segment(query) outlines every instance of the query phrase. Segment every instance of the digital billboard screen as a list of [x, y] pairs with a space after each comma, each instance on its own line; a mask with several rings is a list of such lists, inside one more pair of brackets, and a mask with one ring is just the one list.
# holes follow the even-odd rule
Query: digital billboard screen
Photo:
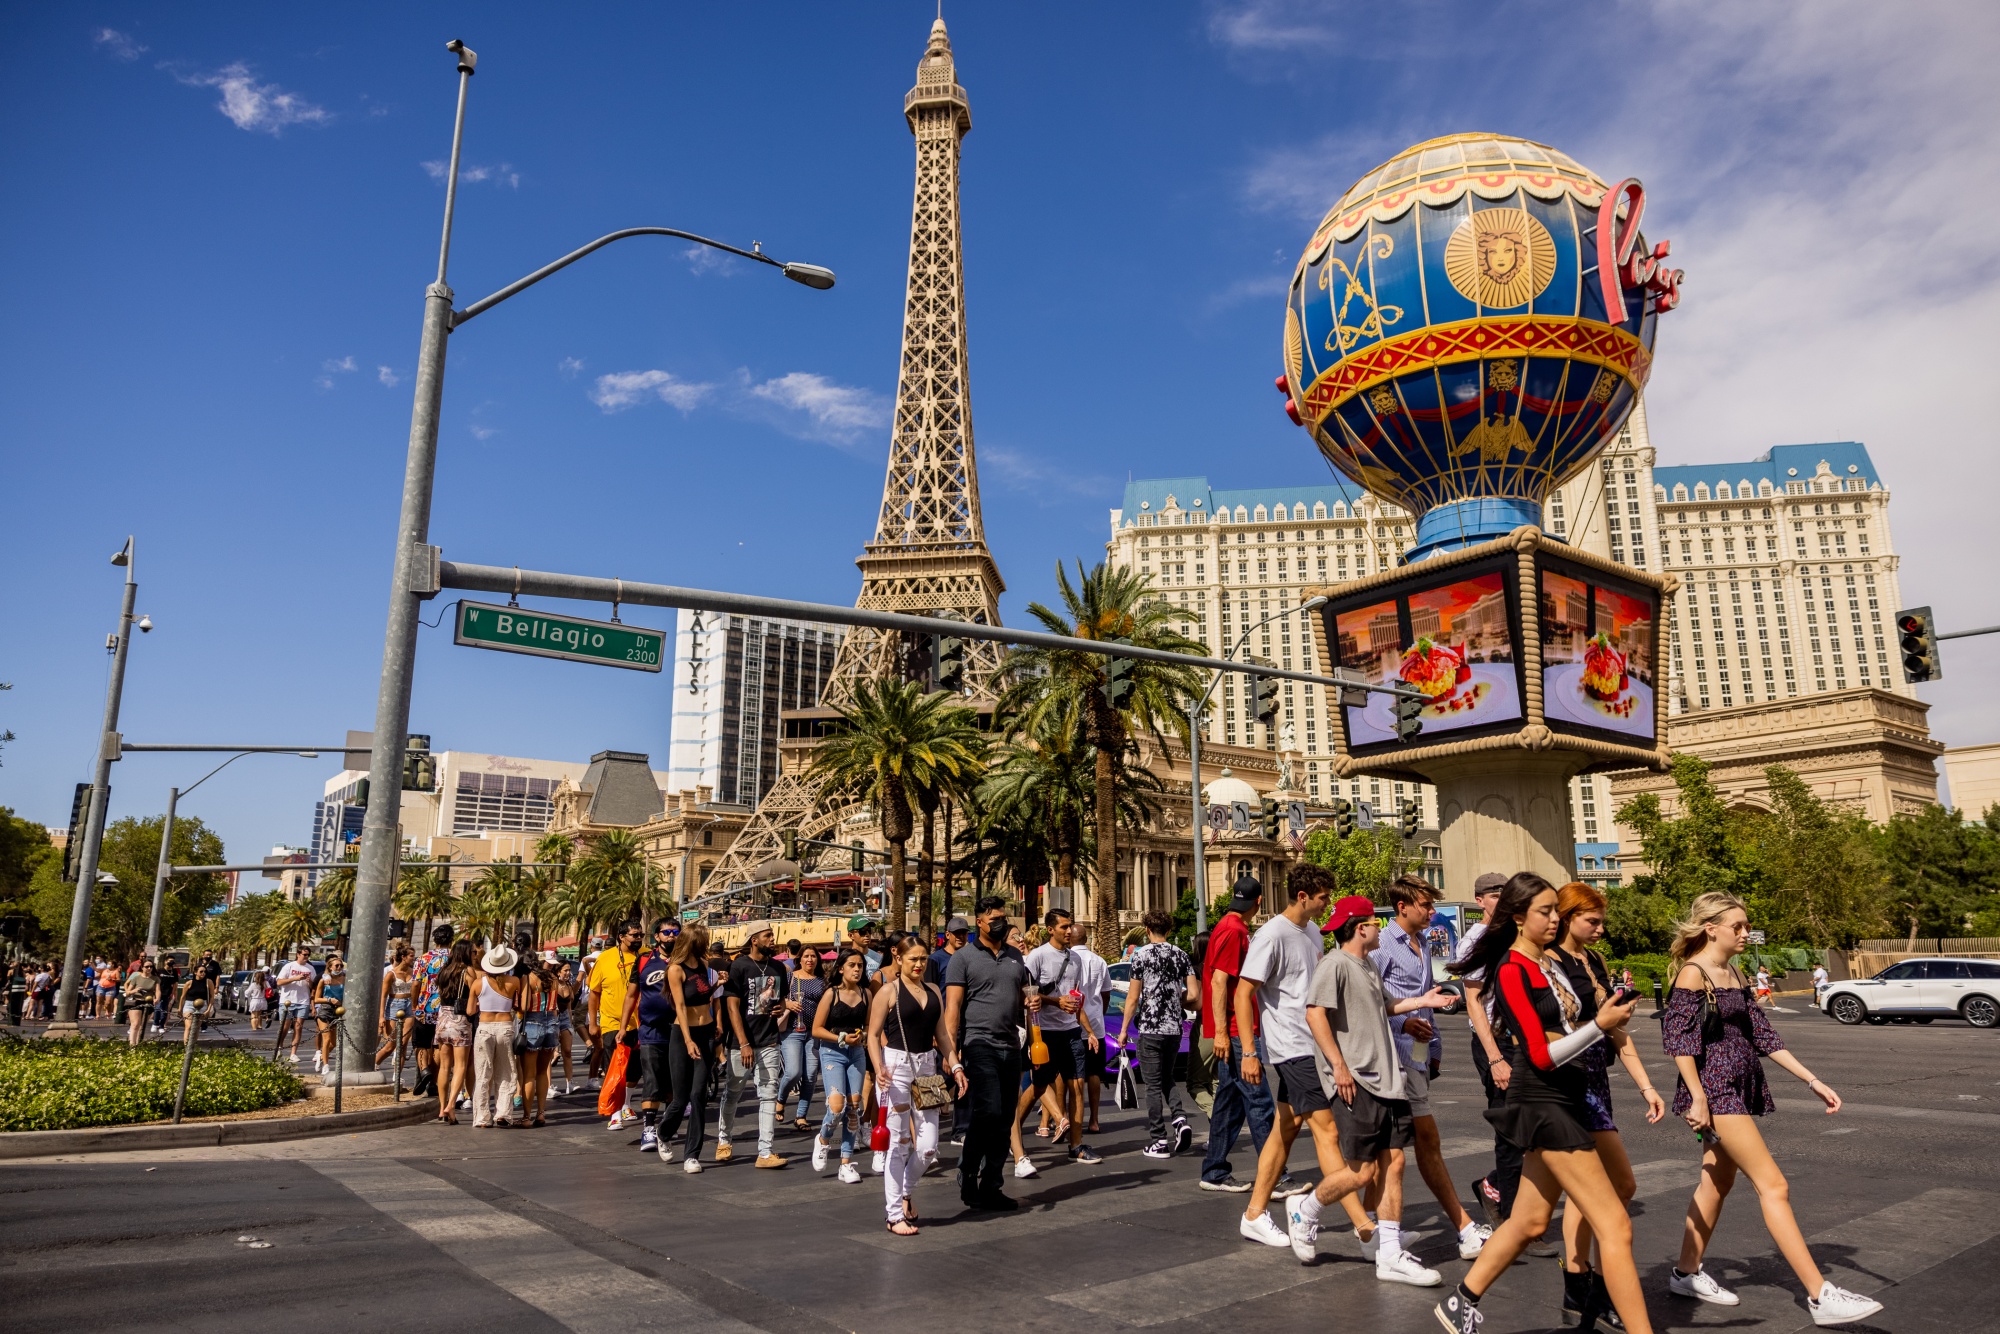
[[[1413, 686], [1428, 699], [1419, 717], [1424, 742], [1513, 730], [1523, 721], [1513, 572], [1509, 564], [1500, 560], [1488, 566], [1460, 566], [1440, 575], [1437, 581], [1330, 603], [1326, 613], [1338, 667], [1373, 684]], [[1399, 747], [1392, 696], [1370, 691], [1366, 705], [1342, 708], [1349, 751], [1359, 757]]]
[[1552, 729], [1622, 741], [1656, 739], [1655, 698], [1659, 601], [1657, 593], [1544, 557], [1540, 569], [1540, 627], [1545, 721]]

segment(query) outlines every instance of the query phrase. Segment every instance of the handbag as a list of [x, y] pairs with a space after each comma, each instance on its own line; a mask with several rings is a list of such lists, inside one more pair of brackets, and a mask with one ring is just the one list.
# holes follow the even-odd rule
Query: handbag
[[1116, 1106], [1122, 1110], [1136, 1109], [1139, 1104], [1137, 1081], [1133, 1068], [1130, 1051], [1121, 1051], [1121, 1060], [1117, 1075], [1115, 1092]]
[[[954, 1099], [954, 1092], [949, 1082], [941, 1074], [915, 1075], [911, 1087], [912, 1101], [917, 1110], [933, 1110], [949, 1105]], [[898, 1003], [895, 1007], [899, 1031], [904, 1043], [903, 1050], [908, 1052], [907, 1038]], [[903, 983], [899, 980], [899, 1001]]]
[[1704, 1049], [1719, 1042], [1724, 1035], [1724, 1020], [1720, 1012], [1716, 991], [1705, 967], [1701, 968], [1704, 1003], [1702, 1026], [1702, 1038]]

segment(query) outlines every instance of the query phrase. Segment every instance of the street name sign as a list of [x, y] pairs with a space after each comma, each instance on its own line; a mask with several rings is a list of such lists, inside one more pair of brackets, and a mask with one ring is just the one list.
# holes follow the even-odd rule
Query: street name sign
[[665, 657], [665, 632], [618, 623], [593, 621], [520, 608], [461, 601], [455, 628], [455, 644], [660, 673]]

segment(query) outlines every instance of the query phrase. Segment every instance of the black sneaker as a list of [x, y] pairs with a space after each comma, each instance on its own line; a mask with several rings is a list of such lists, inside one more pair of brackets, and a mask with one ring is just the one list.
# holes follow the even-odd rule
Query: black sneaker
[[1182, 1153], [1188, 1152], [1193, 1144], [1193, 1131], [1185, 1117], [1175, 1118], [1172, 1126], [1175, 1152]]
[[1486, 1178], [1482, 1176], [1471, 1183], [1471, 1193], [1481, 1205], [1488, 1227], [1496, 1232], [1504, 1221], [1504, 1215], [1501, 1211], [1499, 1198]]
[[1204, 1178], [1198, 1183], [1201, 1190], [1207, 1191], [1233, 1193], [1246, 1193], [1252, 1190], [1252, 1184], [1243, 1182], [1231, 1175], [1217, 1182]]
[[1483, 1319], [1483, 1315], [1475, 1304], [1468, 1302], [1455, 1289], [1436, 1305], [1434, 1313], [1439, 1323], [1452, 1334], [1476, 1334]]
[[990, 1192], [981, 1192], [975, 1199], [973, 1207], [985, 1210], [1004, 1212], [1018, 1210], [1019, 1202], [999, 1191], [995, 1190]]
[[1553, 1258], [1563, 1254], [1560, 1232], [1548, 1231], [1528, 1243], [1524, 1251], [1526, 1255], [1536, 1258]]
[[1069, 1162], [1087, 1165], [1094, 1165], [1102, 1162], [1102, 1157], [1086, 1144], [1079, 1144], [1076, 1148], [1069, 1151], [1068, 1158]]
[[1161, 1138], [1148, 1143], [1142, 1150], [1142, 1156], [1154, 1159], [1166, 1159], [1171, 1157], [1174, 1151], [1173, 1147], [1167, 1139]]

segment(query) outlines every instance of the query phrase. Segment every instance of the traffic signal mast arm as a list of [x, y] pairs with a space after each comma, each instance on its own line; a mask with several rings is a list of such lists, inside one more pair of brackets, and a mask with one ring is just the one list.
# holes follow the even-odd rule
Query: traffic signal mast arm
[[1154, 661], [1221, 672], [1378, 692], [1399, 697], [1422, 698], [1411, 686], [1372, 683], [1343, 675], [1331, 676], [1148, 648], [1113, 640], [1096, 640], [978, 623], [768, 597], [503, 567], [437, 562], [439, 588], [671, 608], [755, 616], [802, 619], [896, 631], [925, 636], [945, 634], [955, 637]]

